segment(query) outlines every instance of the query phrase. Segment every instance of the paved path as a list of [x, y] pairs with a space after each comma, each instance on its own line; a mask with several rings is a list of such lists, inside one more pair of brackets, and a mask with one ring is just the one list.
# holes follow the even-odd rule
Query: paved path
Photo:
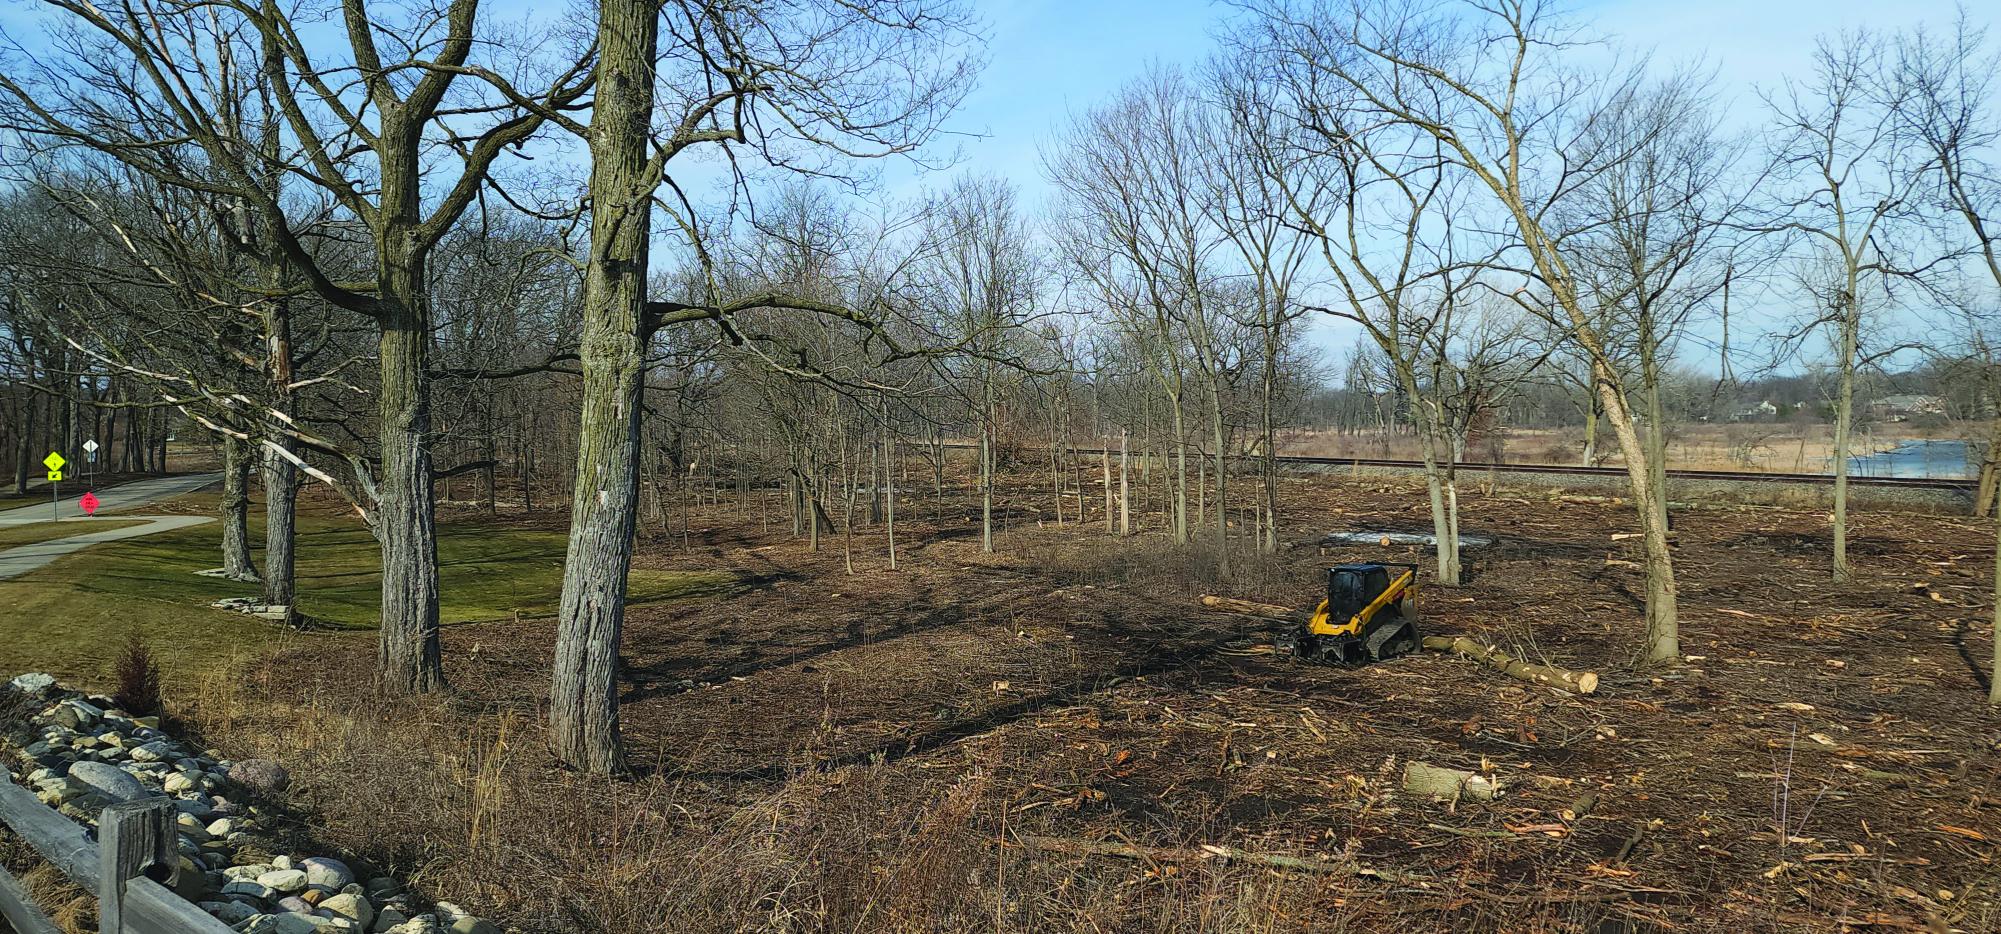
[[[220, 481], [221, 473], [204, 473], [142, 480], [98, 491], [100, 513], [135, 508], [195, 491]], [[59, 510], [47, 503], [39, 503], [0, 511], [0, 526], [48, 522], [58, 513], [63, 519], [81, 516], [76, 500], [85, 491], [83, 486], [64, 483], [65, 489]]]
[[76, 552], [95, 544], [137, 537], [216, 521], [210, 516], [129, 516], [122, 519], [145, 519], [147, 523], [80, 534], [0, 551], [0, 580], [16, 577], [44, 567], [59, 557]]
[[[80, 516], [72, 497], [62, 504], [61, 524], [76, 524], [79, 534], [0, 551], [0, 580], [16, 577], [44, 567], [59, 557], [79, 551], [96, 544], [127, 539], [215, 521], [211, 516], [155, 516], [119, 515], [120, 520], [144, 520], [144, 524], [84, 532], [97, 520]], [[99, 492], [100, 512], [140, 507], [194, 491], [220, 480], [219, 472], [136, 481]], [[51, 522], [52, 507], [44, 503], [0, 511], [0, 527]]]

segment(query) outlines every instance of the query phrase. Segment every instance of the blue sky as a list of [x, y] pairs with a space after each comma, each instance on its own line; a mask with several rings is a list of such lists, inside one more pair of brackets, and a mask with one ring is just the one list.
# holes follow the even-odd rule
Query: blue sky
[[[952, 169], [1010, 178], [1022, 192], [1024, 207], [1038, 210], [1049, 195], [1037, 151], [1072, 114], [1104, 100], [1121, 85], [1141, 75], [1152, 62], [1196, 68], [1215, 46], [1213, 32], [1233, 11], [1227, 4], [1192, 0], [974, 0], [989, 29], [988, 66], [948, 128], [958, 135], [945, 142], [961, 156]], [[1735, 125], [1754, 128], [1763, 116], [1755, 88], [1772, 86], [1789, 74], [1805, 74], [1816, 36], [1863, 25], [1890, 31], [1923, 22], [1943, 27], [1955, 16], [1954, 0], [1582, 0], [1571, 9], [1587, 28], [1664, 63], [1702, 62], [1716, 71], [1718, 95]], [[32, 2], [0, 1], [0, 26], [34, 48]], [[945, 179], [885, 165], [888, 197], [905, 198]], [[548, 15], [547, 0], [489, 0], [490, 11], [507, 20], [532, 9], [534, 16]], [[1314, 341], [1330, 351], [1345, 346], [1353, 337], [1332, 324], [1321, 324]], [[716, 170], [689, 165], [683, 177], [696, 182]]]
[[[1061, 129], [1068, 115], [1101, 102], [1153, 63], [1197, 67], [1215, 46], [1213, 32], [1234, 9], [1208, 0], [1023, 0], [982, 4], [990, 26], [989, 64], [950, 128], [979, 137], [956, 140], [962, 159], [954, 168], [1011, 178], [1023, 193], [1025, 206], [1039, 207], [1048, 196], [1037, 147]], [[1956, 16], [1955, 0], [1600, 0], [1571, 7], [1584, 26], [1635, 53], [1648, 53], [1659, 64], [1699, 63], [1715, 71], [1717, 96], [1733, 126], [1755, 128], [1765, 117], [1756, 89], [1775, 86], [1788, 75], [1806, 76], [1816, 37], [1863, 26], [1891, 32], [1923, 22], [1942, 29]], [[1330, 364], [1358, 336], [1349, 325], [1325, 319], [1314, 322], [1311, 340], [1328, 353]], [[909, 194], [936, 179], [915, 179], [893, 172], [892, 194]], [[1685, 363], [1713, 371], [1716, 362], [1696, 359], [1706, 353], [1691, 347]], [[2001, 29], [2001, 18], [1974, 14]]]
[[[966, 168], [1007, 176], [1037, 198], [1045, 187], [1038, 172], [1037, 145], [1061, 125], [1066, 114], [1101, 101], [1155, 62], [1194, 67], [1213, 49], [1212, 31], [1233, 9], [1207, 0], [1009, 0], [980, 5], [991, 27], [989, 66], [952, 125], [959, 132], [988, 134], [986, 139], [960, 139]], [[1953, 0], [1605, 0], [1576, 4], [1576, 15], [1592, 28], [1662, 62], [1702, 62], [1716, 68], [1720, 94], [1746, 124], [1759, 117], [1754, 88], [1805, 72], [1816, 35], [1864, 25], [1890, 30], [1922, 22], [1944, 27], [1956, 13]]]

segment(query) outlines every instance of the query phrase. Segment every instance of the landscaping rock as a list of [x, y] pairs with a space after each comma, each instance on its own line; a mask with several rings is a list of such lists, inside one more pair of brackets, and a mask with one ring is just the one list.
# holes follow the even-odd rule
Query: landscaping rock
[[147, 797], [150, 793], [136, 778], [116, 766], [97, 762], [79, 761], [70, 765], [67, 777], [114, 801], [129, 801]]
[[304, 891], [307, 884], [307, 872], [296, 869], [276, 869], [260, 876], [255, 881], [279, 893], [293, 894]]
[[87, 791], [88, 787], [79, 782], [66, 778], [58, 777], [37, 782], [37, 796], [43, 803], [55, 806], [70, 802]]
[[169, 743], [157, 740], [134, 747], [130, 753], [133, 760], [140, 762], [155, 762], [180, 758], [180, 750]]
[[201, 909], [225, 924], [234, 925], [245, 922], [258, 914], [256, 910], [240, 902], [230, 901], [205, 901], [198, 904]]
[[228, 770], [227, 776], [233, 782], [258, 794], [270, 795], [284, 790], [289, 784], [289, 773], [273, 759], [248, 759], [235, 762]]
[[23, 785], [67, 817], [89, 826], [107, 804], [162, 794], [170, 795], [175, 817], [176, 893], [235, 931], [268, 934], [498, 934], [499, 928], [446, 902], [433, 914], [417, 914], [399, 878], [369, 874], [365, 887], [348, 864], [328, 856], [298, 857], [273, 851], [259, 828], [273, 821], [261, 801], [289, 786], [287, 769], [272, 759], [229, 760], [213, 748], [194, 755], [180, 738], [161, 730], [158, 716], [134, 717], [107, 698], [70, 693], [46, 675], [25, 675], [5, 684], [45, 698], [45, 705], [18, 740], [26, 746], [1, 750], [22, 762]]
[[362, 896], [350, 894], [340, 894], [329, 897], [318, 905], [321, 910], [352, 919], [365, 928], [373, 921], [374, 914], [373, 906]]
[[354, 874], [348, 866], [339, 860], [322, 857], [312, 857], [300, 861], [299, 866], [307, 872], [308, 884], [314, 887], [335, 891], [341, 890], [355, 882]]
[[16, 690], [34, 696], [41, 696], [56, 684], [56, 679], [52, 675], [45, 673], [31, 673], [18, 676], [10, 681], [10, 686]]
[[225, 895], [240, 895], [263, 901], [267, 901], [273, 898], [276, 894], [271, 888], [255, 880], [233, 880], [223, 886], [221, 893]]

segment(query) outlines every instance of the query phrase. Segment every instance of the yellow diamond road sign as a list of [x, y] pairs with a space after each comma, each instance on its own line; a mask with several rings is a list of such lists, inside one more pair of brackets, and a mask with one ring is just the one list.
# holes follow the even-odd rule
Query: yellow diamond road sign
[[43, 462], [50, 471], [57, 471], [66, 464], [66, 460], [57, 452], [50, 452]]

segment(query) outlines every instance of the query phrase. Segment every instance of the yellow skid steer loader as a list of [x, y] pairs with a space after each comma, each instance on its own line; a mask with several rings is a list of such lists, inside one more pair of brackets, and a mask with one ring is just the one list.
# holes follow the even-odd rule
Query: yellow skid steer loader
[[1417, 564], [1357, 563], [1329, 567], [1327, 592], [1308, 622], [1294, 625], [1280, 637], [1278, 649], [1303, 659], [1334, 664], [1357, 664], [1388, 659], [1415, 651], [1420, 643], [1416, 627]]

